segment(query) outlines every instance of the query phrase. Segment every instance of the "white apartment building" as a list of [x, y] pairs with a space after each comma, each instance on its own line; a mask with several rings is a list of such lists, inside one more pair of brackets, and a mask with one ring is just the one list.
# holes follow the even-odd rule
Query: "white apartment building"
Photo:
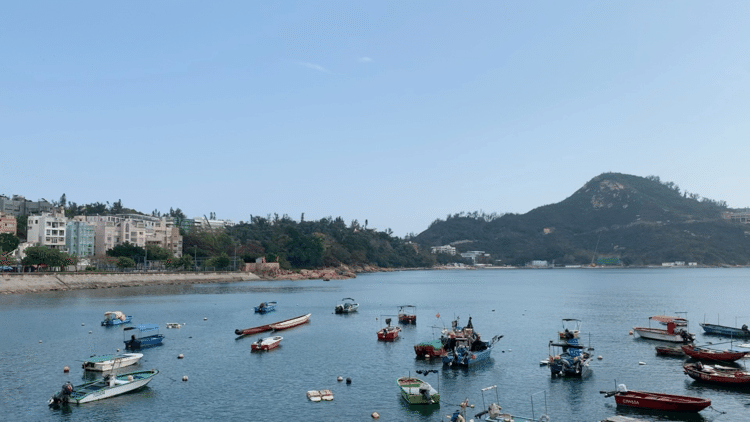
[[129, 243], [136, 246], [143, 247], [147, 245], [155, 245], [172, 251], [175, 257], [182, 257], [182, 237], [179, 233], [179, 229], [173, 226], [172, 220], [165, 217], [157, 217], [135, 214], [124, 214], [112, 216], [79, 216], [86, 221], [95, 225], [95, 249], [97, 257], [105, 255], [107, 250], [111, 249], [120, 244]]
[[431, 248], [431, 253], [435, 254], [440, 253], [446, 253], [452, 255], [456, 255], [457, 251], [455, 247], [448, 245], [445, 245], [441, 246], [436, 246]]
[[61, 210], [53, 210], [52, 212], [44, 213], [40, 215], [29, 215], [27, 223], [27, 241], [33, 243], [38, 246], [44, 246], [66, 251], [66, 231], [67, 219]]

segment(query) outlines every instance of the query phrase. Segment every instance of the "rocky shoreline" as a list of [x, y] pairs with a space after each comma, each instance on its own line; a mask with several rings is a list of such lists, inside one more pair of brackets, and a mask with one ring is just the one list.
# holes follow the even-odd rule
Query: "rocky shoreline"
[[146, 286], [147, 285], [217, 283], [272, 280], [311, 280], [315, 279], [330, 280], [338, 280], [356, 278], [356, 273], [365, 273], [389, 271], [397, 271], [393, 269], [384, 269], [372, 266], [357, 266], [295, 271], [279, 270], [259, 273], [241, 272], [174, 272], [132, 273], [60, 272], [30, 273], [0, 273], [0, 294], [21, 294], [51, 291], [63, 291], [67, 290]]

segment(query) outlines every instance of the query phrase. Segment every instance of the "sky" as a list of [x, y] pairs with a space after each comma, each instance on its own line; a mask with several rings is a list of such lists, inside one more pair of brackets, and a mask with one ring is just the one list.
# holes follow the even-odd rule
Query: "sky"
[[76, 204], [122, 201], [123, 206], [147, 213], [179, 208], [190, 218], [211, 214], [238, 222], [277, 213], [299, 221], [339, 217], [399, 236], [422, 233], [434, 221], [459, 212], [520, 213], [564, 200], [591, 179], [606, 172], [659, 177], [687, 191], [740, 208], [750, 206], [747, 184], [750, 155], [750, 2], [652, 1], [351, 1], [180, 1], [148, 2], [55, 1], [5, 2], [0, 11], [0, 194], [57, 200], [64, 194]]

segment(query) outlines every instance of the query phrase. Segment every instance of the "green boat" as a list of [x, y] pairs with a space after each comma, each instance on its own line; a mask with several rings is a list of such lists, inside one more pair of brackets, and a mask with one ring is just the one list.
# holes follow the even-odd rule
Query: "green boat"
[[417, 378], [409, 376], [398, 378], [397, 383], [400, 388], [402, 398], [410, 405], [428, 405], [439, 404], [440, 400], [440, 395], [429, 383]]

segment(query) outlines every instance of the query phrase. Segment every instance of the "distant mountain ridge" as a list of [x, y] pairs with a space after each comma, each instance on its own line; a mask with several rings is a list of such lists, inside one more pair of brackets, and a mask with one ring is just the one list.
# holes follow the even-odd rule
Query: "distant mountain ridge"
[[569, 197], [559, 203], [542, 206], [523, 214], [508, 214], [492, 219], [456, 215], [433, 223], [428, 229], [416, 236], [413, 240], [424, 247], [452, 244], [460, 251], [479, 250], [491, 254], [495, 264], [522, 265], [534, 260], [546, 260], [560, 265], [589, 264], [603, 258], [626, 265], [655, 265], [673, 261], [694, 262], [703, 265], [750, 265], [750, 226], [728, 222], [721, 214], [728, 210], [724, 201], [715, 201], [684, 192], [671, 182], [662, 183], [657, 176], [642, 177], [617, 173], [604, 173], [592, 179]]

